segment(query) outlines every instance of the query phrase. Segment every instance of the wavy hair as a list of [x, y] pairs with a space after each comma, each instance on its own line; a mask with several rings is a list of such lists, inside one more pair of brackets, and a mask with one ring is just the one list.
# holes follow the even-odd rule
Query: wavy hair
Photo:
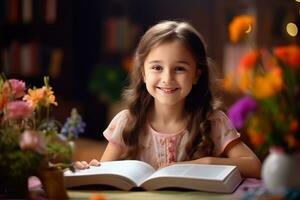
[[143, 147], [140, 143], [141, 139], [146, 135], [146, 129], [147, 113], [152, 106], [154, 101], [153, 97], [148, 93], [143, 79], [144, 61], [151, 50], [162, 43], [179, 40], [188, 48], [196, 60], [197, 66], [202, 72], [197, 83], [193, 86], [191, 91], [186, 98], [185, 110], [189, 117], [187, 129], [189, 132], [188, 141], [185, 148], [186, 152], [185, 160], [190, 160], [213, 154], [212, 153], [214, 145], [210, 136], [211, 128], [211, 122], [209, 119], [214, 109], [218, 108], [218, 104], [212, 93], [211, 88], [208, 59], [206, 51], [206, 47], [201, 35], [188, 22], [172, 21], [162, 21], [149, 29], [142, 37], [135, 51], [134, 66], [131, 76], [130, 84], [123, 94], [123, 99], [127, 102], [130, 115], [129, 120], [122, 136], [125, 144], [128, 148], [124, 154], [124, 158], [131, 159], [137, 159], [138, 153]]

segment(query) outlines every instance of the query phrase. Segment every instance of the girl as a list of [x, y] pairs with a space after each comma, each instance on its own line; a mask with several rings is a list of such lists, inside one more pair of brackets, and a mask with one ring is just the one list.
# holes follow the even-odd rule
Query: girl
[[[117, 114], [103, 133], [109, 142], [103, 155], [101, 161], [109, 161], [123, 159], [136, 159], [144, 161], [156, 168], [164, 167], [175, 162], [180, 162], [206, 164], [216, 164], [237, 165], [243, 177], [260, 177], [261, 163], [254, 153], [240, 140], [240, 134], [236, 131], [227, 117], [220, 109], [219, 105], [211, 91], [209, 68], [205, 45], [199, 33], [189, 24], [185, 22], [169, 21], [163, 21], [149, 29], [141, 39], [135, 54], [135, 68], [132, 75], [130, 88], [124, 92], [124, 96], [128, 103], [128, 110], [124, 110]], [[92, 165], [100, 165], [99, 161], [93, 159], [89, 164], [85, 161], [76, 162], [75, 166], [82, 169]]]

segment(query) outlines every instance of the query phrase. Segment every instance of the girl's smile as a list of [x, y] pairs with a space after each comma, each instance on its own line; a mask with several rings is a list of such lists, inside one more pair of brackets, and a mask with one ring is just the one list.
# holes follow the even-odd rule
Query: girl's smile
[[168, 94], [173, 94], [178, 90], [180, 89], [178, 88], [168, 88], [162, 87], [157, 87], [157, 89], [161, 90], [163, 93]]

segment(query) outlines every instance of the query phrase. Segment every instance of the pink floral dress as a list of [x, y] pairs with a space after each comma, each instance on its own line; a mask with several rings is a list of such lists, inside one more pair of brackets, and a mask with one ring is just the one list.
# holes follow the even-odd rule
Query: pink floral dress
[[[165, 133], [159, 132], [153, 129], [150, 124], [147, 124], [146, 133], [141, 142], [143, 148], [139, 155], [139, 160], [146, 162], [153, 166], [155, 169], [173, 162], [183, 161], [186, 155], [185, 148], [188, 138], [189, 130], [184, 129], [176, 133]], [[216, 111], [212, 116], [212, 120], [214, 123], [212, 129], [212, 139], [215, 145], [213, 156], [219, 156], [230, 142], [240, 137], [240, 135], [233, 126], [228, 118], [224, 113], [220, 111]], [[125, 127], [128, 120], [129, 112], [128, 110], [123, 110], [114, 117], [109, 125], [103, 134], [108, 141], [122, 148], [126, 148], [122, 138], [122, 133]]]

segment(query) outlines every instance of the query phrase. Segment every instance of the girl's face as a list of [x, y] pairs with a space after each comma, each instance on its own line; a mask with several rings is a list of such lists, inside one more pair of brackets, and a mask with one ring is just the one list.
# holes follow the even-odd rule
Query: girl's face
[[173, 105], [183, 105], [185, 100], [185, 99], [191, 90], [194, 83], [196, 83], [200, 74], [200, 70], [196, 66], [196, 62], [192, 54], [186, 47], [182, 42], [175, 40], [176, 41], [166, 42], [161, 44], [155, 47], [150, 51], [145, 60], [144, 65], [144, 71], [143, 78], [147, 89], [151, 96], [153, 96], [156, 104]]

